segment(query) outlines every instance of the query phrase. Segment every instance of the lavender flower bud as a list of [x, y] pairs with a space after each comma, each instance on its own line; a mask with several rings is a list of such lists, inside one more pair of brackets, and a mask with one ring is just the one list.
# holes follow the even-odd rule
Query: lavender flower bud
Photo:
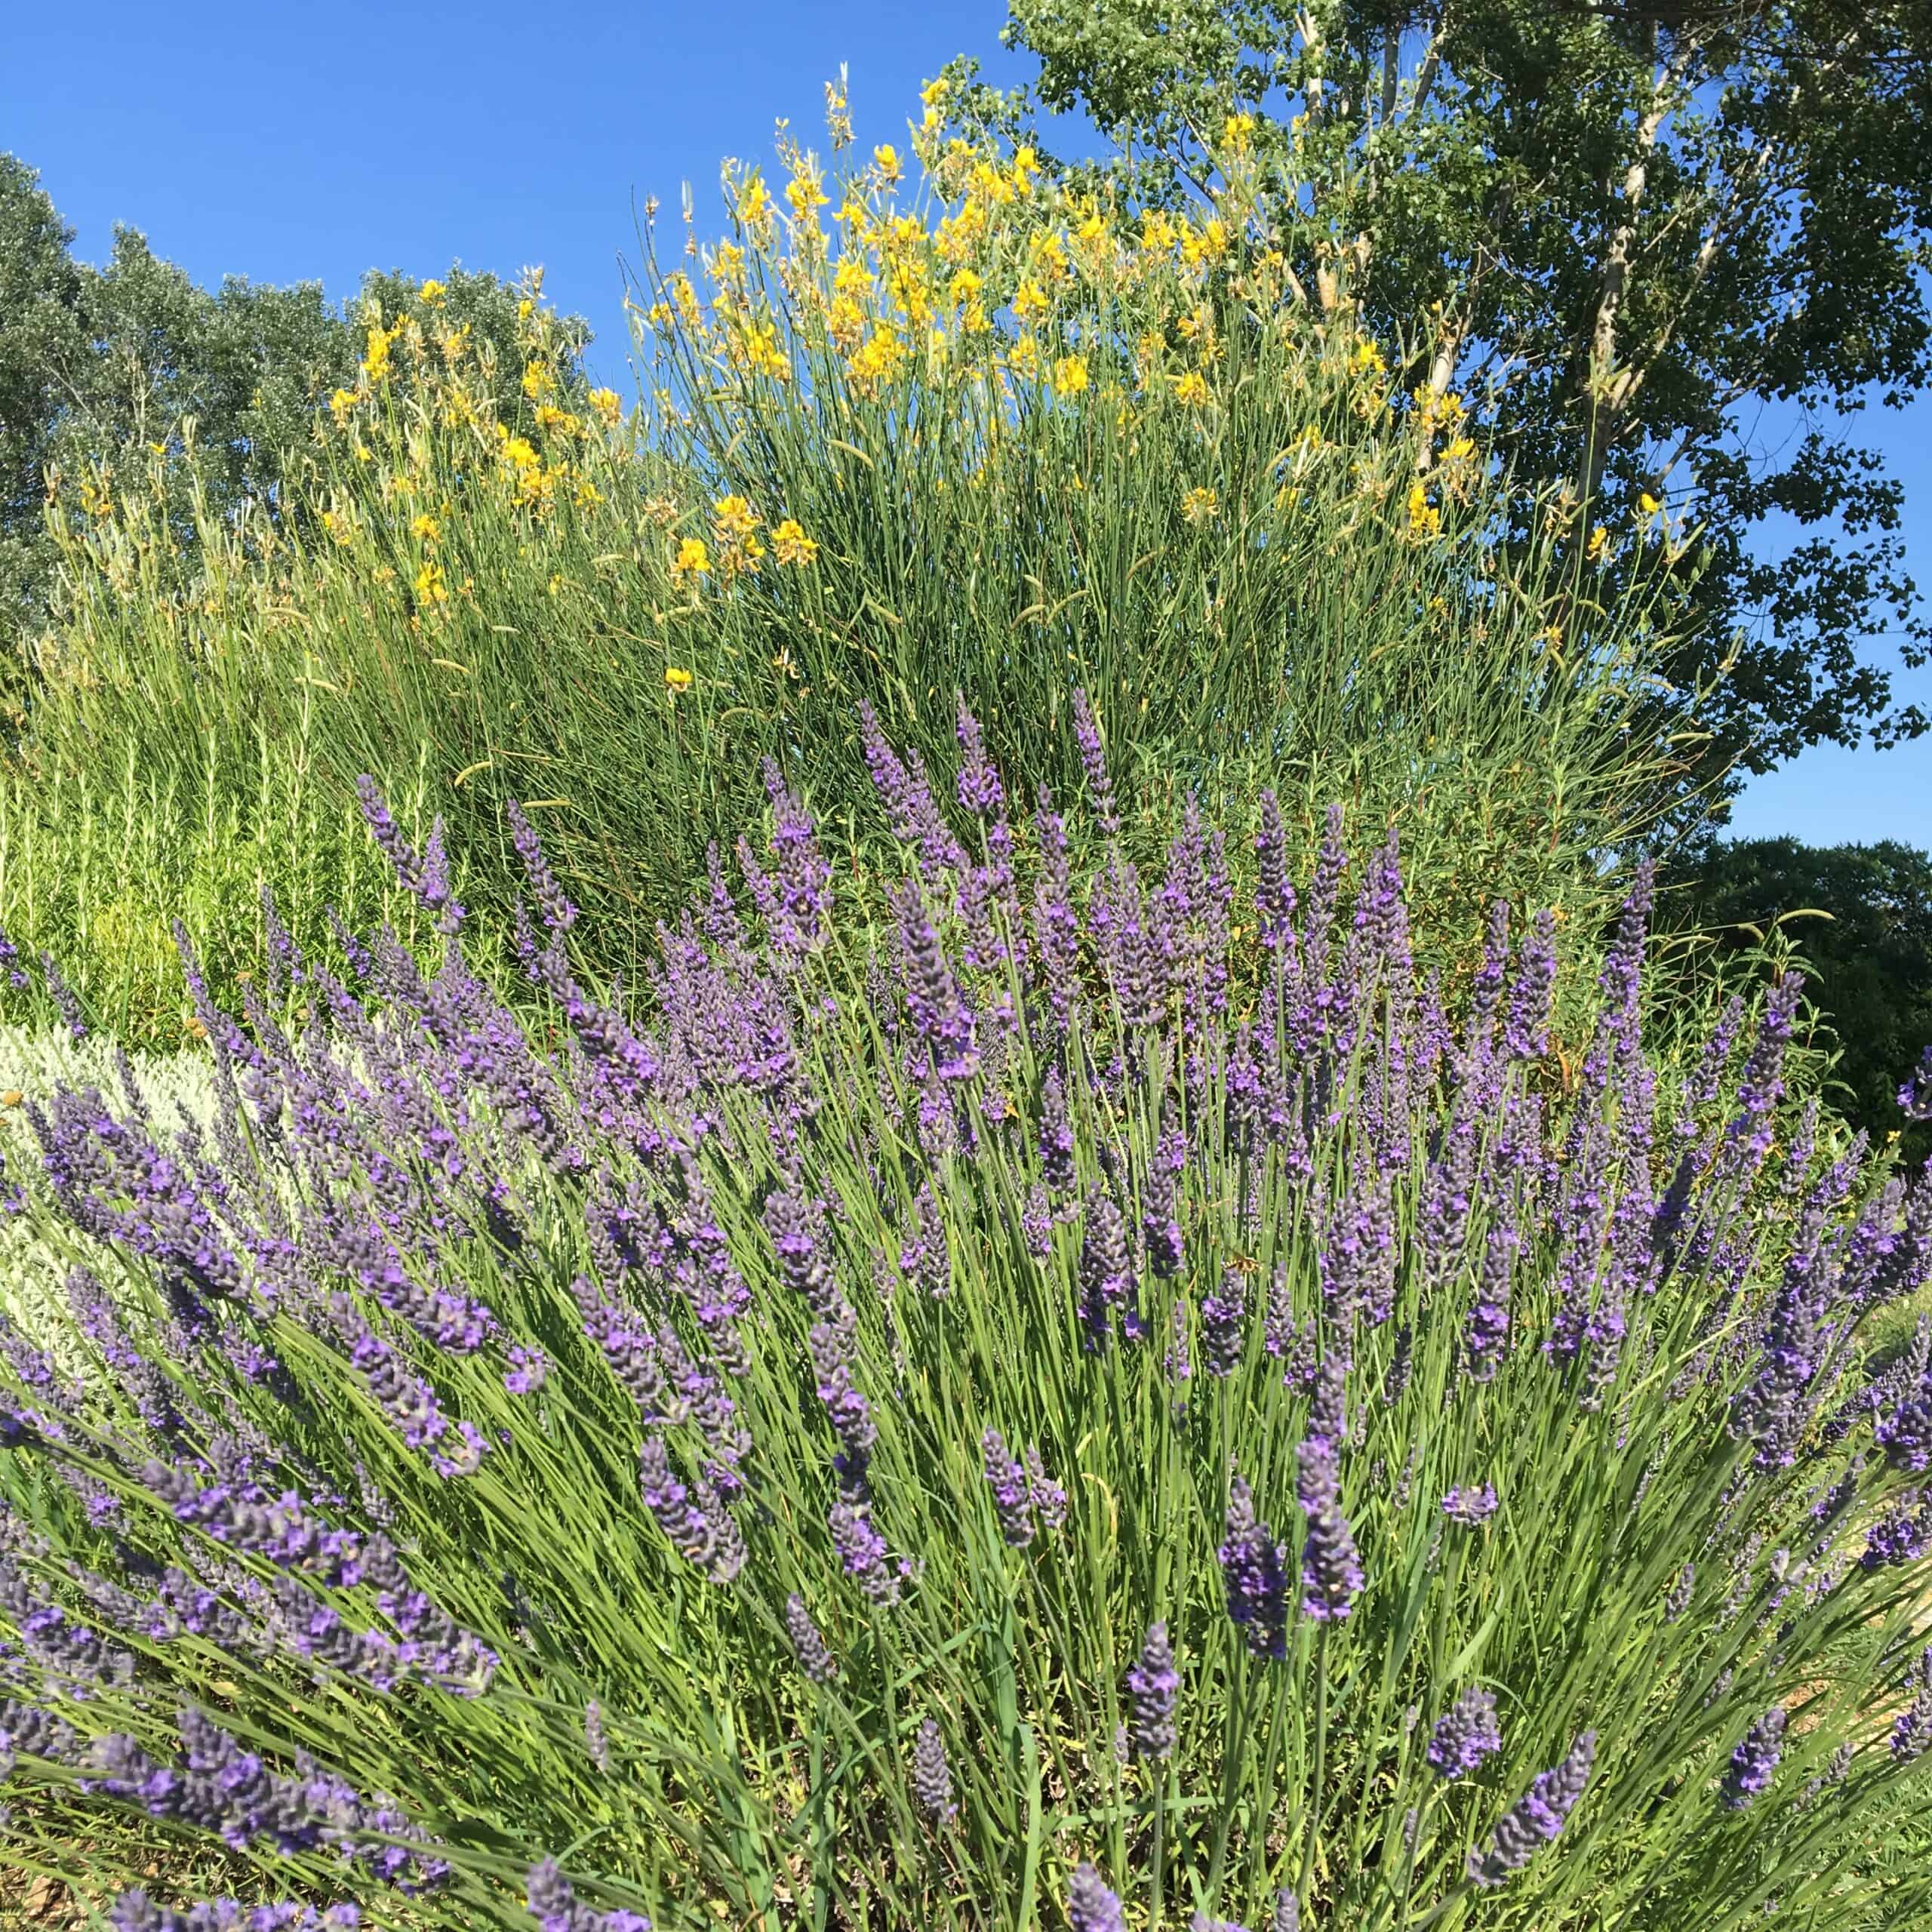
[[1769, 1787], [1781, 1758], [1787, 1715], [1782, 1706], [1774, 1706], [1755, 1722], [1733, 1753], [1721, 1794], [1721, 1801], [1726, 1809], [1740, 1810]]
[[1555, 1841], [1587, 1784], [1595, 1758], [1596, 1734], [1586, 1730], [1578, 1736], [1564, 1761], [1552, 1769], [1539, 1774], [1526, 1794], [1498, 1824], [1487, 1853], [1470, 1851], [1466, 1875], [1478, 1887], [1495, 1886], [1527, 1863], [1540, 1844]]
[[1157, 1622], [1149, 1626], [1140, 1660], [1128, 1673], [1127, 1684], [1133, 1706], [1131, 1738], [1135, 1754], [1143, 1759], [1164, 1759], [1172, 1755], [1177, 1740], [1174, 1716], [1175, 1700], [1180, 1680], [1174, 1666], [1165, 1623]]
[[915, 1739], [912, 1752], [912, 1780], [916, 1800], [937, 1826], [943, 1826], [955, 1815], [958, 1808], [952, 1796], [952, 1782], [943, 1740], [936, 1721], [930, 1715], [923, 1720]]
[[1302, 1568], [1303, 1612], [1316, 1621], [1345, 1620], [1364, 1580], [1350, 1527], [1340, 1512], [1339, 1475], [1334, 1443], [1323, 1437], [1310, 1437], [1298, 1449], [1298, 1498], [1308, 1523]]
[[1469, 1776], [1479, 1767], [1484, 1758], [1502, 1747], [1494, 1694], [1478, 1687], [1471, 1687], [1435, 1724], [1426, 1752], [1427, 1761], [1445, 1782]]
[[811, 1682], [823, 1684], [832, 1681], [838, 1674], [838, 1667], [823, 1635], [811, 1617], [801, 1598], [795, 1593], [787, 1597], [784, 1621], [801, 1668]]
[[1127, 1932], [1121, 1902], [1090, 1863], [1083, 1862], [1076, 1868], [1069, 1884], [1068, 1914], [1070, 1932]]

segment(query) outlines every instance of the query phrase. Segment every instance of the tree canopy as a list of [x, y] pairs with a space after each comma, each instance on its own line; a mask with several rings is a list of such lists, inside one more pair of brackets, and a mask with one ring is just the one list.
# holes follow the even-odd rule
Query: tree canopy
[[1787, 928], [1814, 981], [1807, 991], [1829, 1015], [1843, 1051], [1832, 1077], [1849, 1091], [1831, 1096], [1847, 1116], [1881, 1143], [1900, 1131], [1908, 1156], [1917, 1161], [1932, 1152], [1932, 1128], [1907, 1123], [1896, 1095], [1932, 1037], [1932, 856], [1895, 841], [1819, 848], [1787, 838], [1726, 842], [1713, 846], [1690, 881], [1690, 903], [1696, 918], [1738, 945], [1752, 943], [1746, 925], [1763, 931], [1782, 916], [1812, 910], [1829, 917], [1793, 921]]
[[[1051, 110], [1084, 109], [1120, 148], [1108, 171], [1143, 195], [1185, 193], [1208, 182], [1229, 116], [1253, 116], [1252, 140], [1274, 176], [1284, 247], [1311, 288], [1325, 275], [1377, 332], [1405, 341], [1411, 386], [1487, 398], [1503, 452], [1530, 475], [1570, 479], [1579, 543], [1666, 517], [1702, 535], [1703, 568], [1686, 582], [1687, 641], [1672, 675], [1687, 689], [1729, 667], [1715, 699], [1700, 707], [1721, 756], [1760, 770], [1818, 740], [1884, 744], [1926, 728], [1919, 709], [1894, 702], [1880, 638], [1920, 663], [1932, 638], [1904, 563], [1899, 482], [1827, 419], [1909, 398], [1932, 374], [1927, 272], [1932, 234], [1932, 11], [1919, 0], [1012, 0], [1005, 38], [1042, 63], [1033, 98]], [[1780, 448], [1761, 445], [1765, 405], [1792, 405], [1809, 427]]]

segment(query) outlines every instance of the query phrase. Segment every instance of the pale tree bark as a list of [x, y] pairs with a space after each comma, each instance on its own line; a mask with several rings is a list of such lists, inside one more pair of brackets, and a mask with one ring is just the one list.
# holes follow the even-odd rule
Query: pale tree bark
[[1618, 219], [1611, 233], [1601, 269], [1585, 379], [1589, 421], [1577, 493], [1586, 520], [1600, 487], [1607, 458], [1636, 389], [1638, 378], [1633, 366], [1619, 368], [1617, 360], [1620, 321], [1632, 269], [1638, 227], [1657, 137], [1674, 104], [1675, 85], [1688, 57], [1688, 47], [1671, 69], [1655, 76], [1650, 108], [1639, 122], [1622, 187]]

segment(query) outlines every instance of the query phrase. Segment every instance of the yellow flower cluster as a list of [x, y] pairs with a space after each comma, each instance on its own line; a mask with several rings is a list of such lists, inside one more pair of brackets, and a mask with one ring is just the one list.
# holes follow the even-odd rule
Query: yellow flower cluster
[[[803, 568], [816, 562], [819, 547], [795, 517], [784, 517], [771, 528], [769, 549], [761, 534], [764, 521], [746, 497], [735, 493], [718, 497], [712, 506], [710, 539], [688, 535], [673, 538], [669, 568], [672, 580], [687, 586], [695, 595], [702, 580], [715, 573], [727, 584], [739, 576], [756, 575], [764, 558], [770, 554], [780, 566]], [[669, 499], [652, 499], [645, 506], [646, 521], [664, 526], [675, 523], [679, 512]]]
[[1425, 485], [1418, 479], [1409, 489], [1406, 507], [1406, 533], [1412, 541], [1427, 541], [1440, 535], [1442, 526], [1441, 509], [1430, 502]]
[[[949, 123], [949, 88], [940, 81], [924, 88], [909, 156], [888, 143], [829, 192], [820, 162], [782, 131], [777, 149], [789, 180], [776, 197], [756, 171], [726, 170], [733, 232], [709, 248], [700, 243], [687, 206], [685, 255], [703, 264], [707, 300], [682, 268], [657, 273], [645, 314], [686, 392], [715, 381], [695, 371], [811, 383], [820, 397], [829, 374], [860, 401], [881, 401], [914, 368], [1046, 389], [1063, 398], [1118, 392], [1097, 360], [1095, 325], [1127, 291], [1148, 289], [1168, 308], [1170, 331], [1149, 333], [1134, 360], [1139, 380], [1197, 410], [1210, 402], [1221, 355], [1211, 278], [1235, 269], [1258, 226], [1251, 186], [1233, 161], [1251, 149], [1257, 125], [1251, 114], [1229, 117], [1220, 148], [1228, 184], [1196, 211], [1125, 210], [1110, 193], [1048, 184], [1033, 149], [966, 139]], [[849, 109], [843, 82], [827, 86], [828, 128], [835, 152], [851, 141]], [[710, 398], [728, 408], [754, 406], [728, 389]], [[842, 194], [827, 234], [818, 213]], [[1167, 343], [1177, 337], [1185, 361], [1170, 365]], [[685, 414], [668, 398], [661, 403], [670, 421]]]

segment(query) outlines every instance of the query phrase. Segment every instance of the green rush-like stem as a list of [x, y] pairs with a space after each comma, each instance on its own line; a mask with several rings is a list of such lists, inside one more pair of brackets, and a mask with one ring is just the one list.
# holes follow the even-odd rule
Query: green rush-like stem
[[1297, 1890], [1300, 1897], [1306, 1898], [1324, 1814], [1324, 1790], [1328, 1706], [1327, 1654], [1331, 1624], [1324, 1620], [1317, 1635], [1315, 1657], [1315, 1706], [1314, 1739], [1308, 1798], [1308, 1824]]
[[1218, 1905], [1229, 1841], [1232, 1827], [1235, 1789], [1241, 1776], [1246, 1740], [1247, 1690], [1251, 1660], [1244, 1644], [1237, 1639], [1232, 1644], [1219, 1807], [1207, 1891], [1211, 1903]]

